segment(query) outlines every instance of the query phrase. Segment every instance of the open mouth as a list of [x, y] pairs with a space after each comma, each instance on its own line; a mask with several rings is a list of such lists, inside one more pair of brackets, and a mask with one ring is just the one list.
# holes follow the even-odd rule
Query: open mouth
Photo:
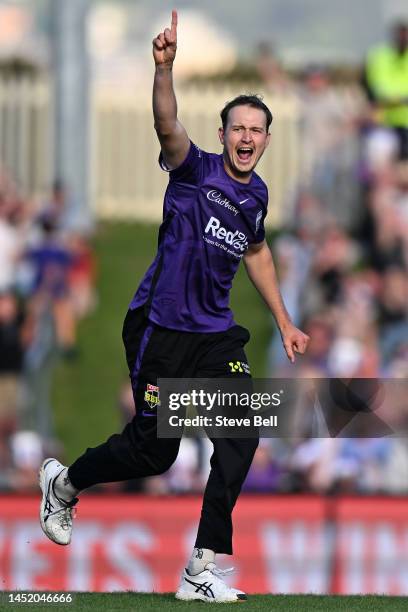
[[238, 158], [240, 162], [244, 163], [248, 163], [249, 162], [251, 158], [253, 153], [253, 149], [250, 147], [240, 147], [237, 151]]

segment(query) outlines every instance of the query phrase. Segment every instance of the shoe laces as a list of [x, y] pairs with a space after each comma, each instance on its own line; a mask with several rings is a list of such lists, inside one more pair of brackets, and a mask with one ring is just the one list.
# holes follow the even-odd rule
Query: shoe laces
[[216, 576], [220, 578], [232, 574], [235, 570], [234, 566], [226, 569], [224, 569], [218, 568], [215, 563], [211, 563], [207, 564], [206, 569]]
[[65, 531], [70, 529], [72, 525], [72, 520], [76, 515], [76, 510], [74, 507], [77, 503], [79, 501], [78, 498], [74, 498], [69, 502], [59, 499], [58, 500], [64, 507], [56, 510], [50, 513], [50, 515], [58, 515], [58, 522], [60, 527]]

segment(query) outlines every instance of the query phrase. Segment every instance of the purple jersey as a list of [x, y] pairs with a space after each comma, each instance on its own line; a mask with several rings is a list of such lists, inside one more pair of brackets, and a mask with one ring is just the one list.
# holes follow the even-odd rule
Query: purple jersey
[[192, 143], [187, 157], [177, 169], [170, 171], [169, 181], [164, 200], [163, 222], [159, 231], [158, 252], [142, 281], [130, 305], [131, 309], [144, 305], [151, 321], [166, 328], [192, 332], [215, 332], [224, 331], [235, 324], [229, 305], [229, 295], [234, 275], [243, 256], [249, 245], [263, 241], [265, 236], [264, 221], [267, 211], [268, 194], [266, 184], [254, 172], [249, 184], [238, 182], [225, 172], [222, 155], [206, 153]]

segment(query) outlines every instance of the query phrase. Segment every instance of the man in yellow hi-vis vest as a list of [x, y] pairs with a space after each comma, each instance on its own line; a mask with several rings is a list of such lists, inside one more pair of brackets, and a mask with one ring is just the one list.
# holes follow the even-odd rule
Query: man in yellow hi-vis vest
[[381, 124], [392, 129], [397, 134], [399, 145], [399, 159], [408, 159], [408, 22], [397, 22], [392, 29], [392, 40], [390, 45], [384, 44], [369, 51], [364, 72], [364, 84], [366, 92], [375, 112], [377, 121]]

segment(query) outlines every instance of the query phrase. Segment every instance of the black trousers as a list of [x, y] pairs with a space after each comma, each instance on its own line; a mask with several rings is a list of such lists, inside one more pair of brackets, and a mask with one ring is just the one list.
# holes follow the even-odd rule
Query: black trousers
[[[206, 378], [251, 377], [243, 368], [230, 367], [237, 362], [247, 364], [244, 346], [249, 340], [249, 331], [237, 325], [222, 333], [193, 333], [170, 330], [153, 324], [146, 318], [142, 308], [127, 312], [123, 330], [123, 336], [136, 409], [136, 414], [120, 434], [113, 435], [103, 444], [95, 448], [90, 448], [70, 466], [69, 475], [72, 484], [80, 490], [100, 483], [124, 480], [161, 474], [170, 468], [178, 454], [180, 439], [167, 439], [157, 438], [157, 408], [151, 400], [158, 378]], [[211, 549], [219, 553], [232, 554], [232, 511], [251, 464], [259, 439], [213, 438], [214, 451], [211, 460], [211, 469], [204, 495], [201, 515], [196, 542], [197, 547]]]

